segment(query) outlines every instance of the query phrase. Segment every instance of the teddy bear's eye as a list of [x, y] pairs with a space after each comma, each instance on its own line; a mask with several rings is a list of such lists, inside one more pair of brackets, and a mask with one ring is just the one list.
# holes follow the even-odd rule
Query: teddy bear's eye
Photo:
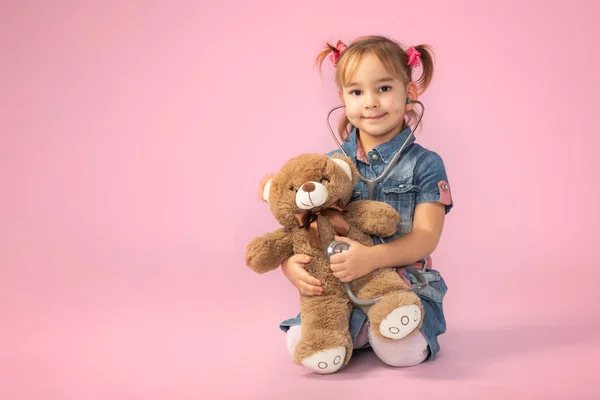
[[331, 180], [327, 177], [323, 177], [321, 180], [321, 183], [329, 183], [330, 181]]
[[291, 191], [297, 192], [297, 188], [296, 190], [295, 188], [292, 184], [289, 188], [290, 192]]

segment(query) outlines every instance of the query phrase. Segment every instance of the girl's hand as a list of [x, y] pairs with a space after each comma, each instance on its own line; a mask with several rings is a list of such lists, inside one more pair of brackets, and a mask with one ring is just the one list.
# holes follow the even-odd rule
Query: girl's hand
[[305, 269], [306, 265], [311, 259], [308, 255], [297, 254], [283, 261], [281, 268], [287, 278], [299, 291], [302, 296], [317, 296], [323, 294], [322, 282], [310, 275]]
[[345, 252], [334, 254], [330, 259], [330, 268], [333, 272], [334, 276], [344, 282], [349, 282], [362, 277], [368, 274], [376, 269], [371, 251], [372, 247], [365, 246], [360, 243], [345, 237], [336, 236], [334, 240], [344, 242], [350, 244], [350, 249]]

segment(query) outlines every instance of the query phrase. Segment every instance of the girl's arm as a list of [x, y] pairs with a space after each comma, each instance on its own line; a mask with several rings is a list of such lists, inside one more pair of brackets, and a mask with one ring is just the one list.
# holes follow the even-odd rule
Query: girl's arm
[[376, 269], [387, 267], [399, 267], [413, 264], [433, 253], [440, 239], [446, 214], [453, 206], [450, 190], [442, 160], [436, 153], [428, 152], [416, 165], [414, 174], [415, 178], [415, 183], [420, 189], [415, 198], [417, 205], [414, 210], [412, 231], [390, 242], [369, 247], [343, 237], [336, 236], [336, 240], [344, 241], [350, 244], [350, 249], [345, 252], [335, 254], [330, 257], [330, 268], [335, 276], [343, 282], [348, 282], [366, 275]]
[[377, 245], [371, 248], [373, 264], [372, 265], [373, 270], [388, 267], [394, 267], [406, 265], [410, 265], [430, 255], [436, 248], [442, 233], [445, 217], [445, 205], [438, 202], [428, 202], [417, 205], [414, 213], [412, 231], [390, 242]]

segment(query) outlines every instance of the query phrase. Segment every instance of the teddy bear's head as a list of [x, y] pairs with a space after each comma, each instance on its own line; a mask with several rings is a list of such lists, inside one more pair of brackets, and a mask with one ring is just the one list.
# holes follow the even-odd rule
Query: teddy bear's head
[[295, 225], [295, 214], [308, 210], [316, 212], [327, 208], [340, 200], [345, 207], [351, 199], [353, 186], [357, 181], [357, 171], [355, 166], [348, 157], [336, 154], [331, 157], [319, 154], [303, 154], [293, 158], [286, 162], [279, 172], [265, 180], [261, 186], [262, 197], [268, 204], [277, 221], [284, 227], [291, 227]]

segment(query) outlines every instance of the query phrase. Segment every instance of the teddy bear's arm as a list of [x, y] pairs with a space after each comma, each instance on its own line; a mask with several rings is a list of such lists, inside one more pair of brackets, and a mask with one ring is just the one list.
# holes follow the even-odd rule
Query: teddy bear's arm
[[397, 226], [400, 220], [400, 216], [396, 210], [388, 204], [383, 202], [370, 200], [359, 200], [348, 204], [346, 217], [350, 224], [354, 225], [359, 229], [369, 234], [385, 237], [393, 235], [397, 230]]
[[293, 255], [293, 249], [291, 233], [283, 227], [277, 230], [252, 240], [247, 247], [246, 252], [246, 265], [256, 272], [261, 274], [275, 269], [287, 258]]

